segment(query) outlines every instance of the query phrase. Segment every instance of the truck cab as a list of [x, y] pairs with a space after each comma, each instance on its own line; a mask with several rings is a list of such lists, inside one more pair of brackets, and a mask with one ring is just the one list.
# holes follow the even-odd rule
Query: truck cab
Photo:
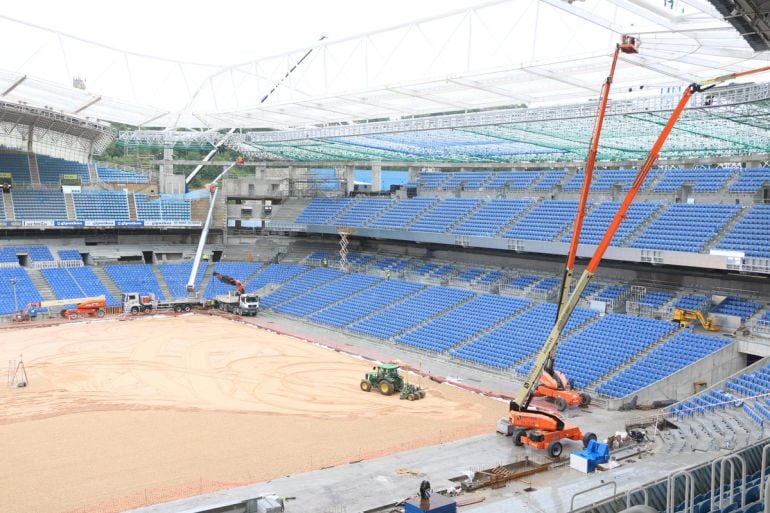
[[241, 311], [241, 315], [247, 315], [256, 316], [260, 306], [260, 297], [256, 294], [248, 293], [246, 294], [241, 294], [240, 296], [239, 307]]
[[124, 293], [121, 294], [121, 303], [123, 306], [123, 311], [126, 313], [134, 313], [145, 312], [153, 309], [155, 302], [154, 294], [150, 293], [146, 294], [141, 294], [134, 292]]

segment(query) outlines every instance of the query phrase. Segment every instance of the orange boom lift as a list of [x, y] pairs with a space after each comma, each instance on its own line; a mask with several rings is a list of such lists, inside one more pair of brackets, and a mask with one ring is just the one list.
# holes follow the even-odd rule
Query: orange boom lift
[[[609, 93], [613, 80], [619, 53], [633, 54], [638, 53], [640, 42], [637, 37], [622, 34], [620, 43], [616, 45], [609, 74], [603, 84], [597, 108], [597, 113], [584, 168], [584, 176], [579, 203], [573, 227], [572, 237], [559, 296], [559, 304], [557, 308], [557, 318], [567, 298], [571, 284], [579, 241], [586, 209], [587, 201], [608, 101]], [[540, 378], [540, 382], [534, 391], [534, 396], [545, 397], [554, 403], [559, 411], [563, 411], [569, 406], [577, 406], [586, 407], [591, 403], [591, 395], [573, 390], [569, 380], [562, 372], [555, 370], [553, 365], [555, 354], [550, 353]]]
[[[561, 439], [581, 440], [586, 444], [596, 436], [592, 433], [583, 433], [578, 426], [566, 423], [556, 415], [531, 408], [530, 402], [541, 382], [541, 378], [556, 350], [560, 335], [576, 306], [581, 295], [595, 274], [596, 270], [636, 195], [657, 158], [662, 147], [693, 94], [707, 90], [725, 81], [739, 77], [770, 70], [770, 65], [746, 71], [732, 73], [689, 85], [684, 92], [647, 156], [605, 233], [581, 276], [576, 283], [573, 292], [568, 294], [569, 286], [564, 287], [563, 296], [567, 297], [560, 305], [555, 323], [544, 345], [541, 349], [524, 383], [509, 407], [509, 424], [513, 427], [514, 444], [519, 445], [527, 445], [540, 449], [546, 448], [550, 457], [559, 457], [562, 451]], [[589, 189], [584, 185], [583, 194]], [[574, 236], [572, 245], [576, 246]]]

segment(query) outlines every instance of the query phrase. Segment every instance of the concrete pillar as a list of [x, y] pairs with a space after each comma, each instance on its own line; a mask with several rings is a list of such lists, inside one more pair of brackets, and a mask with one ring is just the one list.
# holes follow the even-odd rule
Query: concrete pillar
[[336, 166], [336, 171], [337, 177], [341, 180], [345, 182], [345, 192], [348, 194], [352, 194], [354, 191], [355, 174], [355, 170], [353, 166], [348, 165]]
[[26, 151], [30, 153], [33, 153], [34, 125], [30, 124], [29, 126], [28, 124], [28, 133], [27, 131], [28, 138], [26, 142], [27, 147]]
[[419, 176], [421, 169], [420, 167], [414, 166], [410, 166], [408, 169], [408, 182], [412, 183], [416, 182]]
[[382, 168], [381, 164], [372, 164], [371, 168], [372, 180], [372, 192], [381, 192], [382, 174]]

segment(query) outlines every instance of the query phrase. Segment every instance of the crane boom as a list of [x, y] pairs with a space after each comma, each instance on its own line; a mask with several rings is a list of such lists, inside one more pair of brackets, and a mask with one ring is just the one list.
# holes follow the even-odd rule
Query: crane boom
[[693, 94], [710, 88], [720, 83], [737, 77], [770, 70], [770, 65], [760, 68], [724, 75], [698, 83], [694, 83], [688, 86], [670, 116], [647, 156], [599, 244], [572, 292], [560, 310], [553, 327], [545, 343], [538, 354], [526, 379], [511, 405], [512, 409], [520, 411], [527, 410], [540, 377], [551, 354], [555, 352], [560, 335], [576, 306], [584, 290], [595, 274], [596, 270], [636, 195], [640, 189], [647, 175], [659, 156], [659, 152]]

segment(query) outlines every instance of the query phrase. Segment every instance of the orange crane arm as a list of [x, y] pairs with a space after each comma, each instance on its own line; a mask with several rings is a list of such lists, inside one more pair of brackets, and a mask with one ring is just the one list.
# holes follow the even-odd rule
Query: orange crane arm
[[657, 160], [660, 151], [693, 94], [710, 88], [719, 83], [738, 77], [770, 70], [770, 65], [760, 68], [724, 75], [698, 83], [694, 83], [687, 87], [664, 127], [652, 147], [635, 178], [631, 186], [582, 275], [577, 282], [574, 290], [560, 310], [555, 323], [544, 345], [538, 355], [524, 383], [511, 404], [512, 409], [522, 411], [527, 409], [547, 360], [556, 348], [560, 334], [574, 310], [581, 295], [592, 278], [634, 198], [640, 189], [649, 171]]

